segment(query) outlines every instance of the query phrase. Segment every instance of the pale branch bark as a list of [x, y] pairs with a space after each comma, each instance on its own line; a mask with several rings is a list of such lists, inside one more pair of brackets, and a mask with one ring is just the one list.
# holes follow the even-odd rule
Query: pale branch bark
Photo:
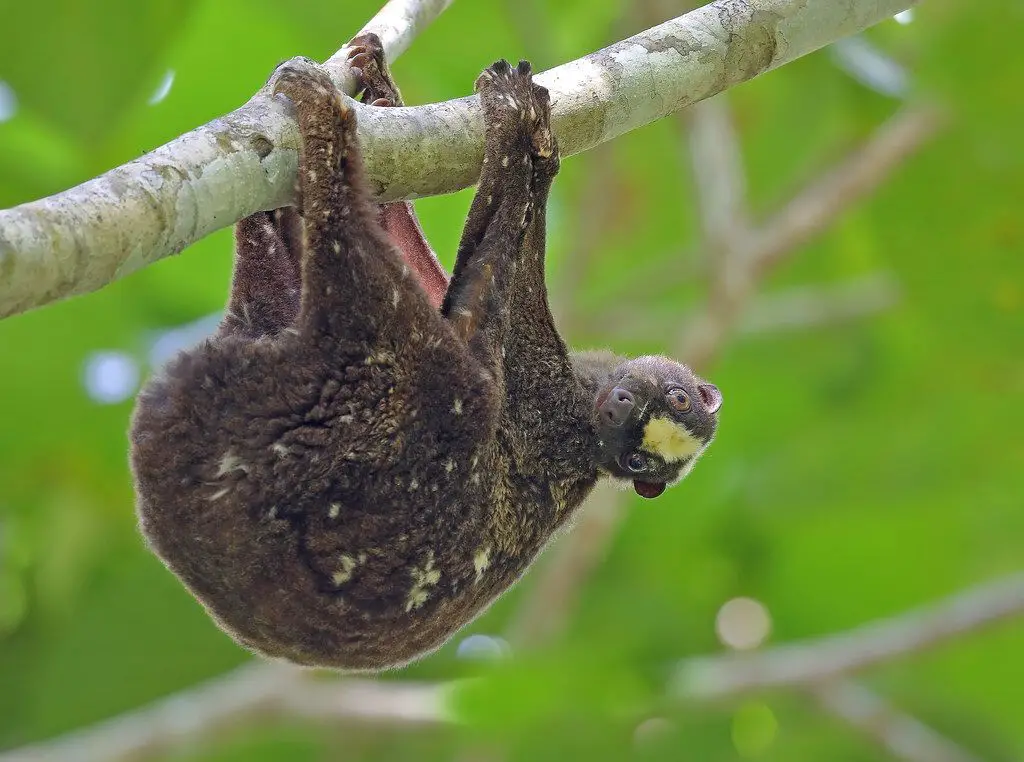
[[[331, 723], [377, 723], [389, 726], [411, 727], [458, 722], [448, 698], [460, 683], [415, 683], [330, 677], [282, 664], [255, 662], [225, 675], [85, 729], [19, 749], [0, 753], [0, 762], [136, 762], [157, 757], [185, 744], [193, 745], [254, 722], [291, 719]], [[842, 687], [841, 677], [915, 654], [976, 633], [993, 624], [1024, 615], [1024, 571], [961, 591], [931, 605], [840, 633], [743, 655], [719, 655], [684, 659], [676, 664], [668, 687], [669, 699], [685, 702], [719, 701], [767, 689], [815, 689], [833, 713], [887, 743], [906, 749], [910, 718], [901, 718], [894, 709], [886, 708], [887, 723], [879, 715], [880, 700], [851, 687], [828, 696], [827, 683]], [[907, 762], [967, 762], [971, 757], [906, 756]]]
[[[255, 211], [287, 205], [291, 201], [297, 164], [298, 133], [294, 121], [263, 87], [242, 107], [176, 139], [139, 158], [65, 192], [0, 212], [0, 318], [69, 296], [92, 291], [181, 249]], [[388, 60], [394, 60], [428, 24], [449, 6], [452, 0], [390, 0], [359, 32], [375, 32], [381, 39]], [[342, 91], [351, 94], [357, 86], [344, 62], [349, 48], [345, 45], [325, 64]]]
[[336, 724], [340, 722], [410, 727], [449, 721], [444, 707], [446, 684], [391, 683], [366, 680], [318, 679], [314, 673], [286, 665], [257, 662], [107, 721], [51, 740], [0, 754], [0, 762], [134, 762], [163, 756], [184, 745], [193, 745], [260, 721], [289, 719]]
[[860, 685], [849, 681], [840, 681], [810, 688], [821, 707], [880, 746], [895, 758], [908, 762], [981, 762], [979, 758], [914, 717], [906, 714], [886, 700]]
[[1024, 614], [1024, 573], [1018, 573], [965, 591], [934, 604], [832, 636], [778, 647], [758, 652], [689, 659], [680, 664], [674, 680], [674, 691], [677, 696], [701, 700], [721, 699], [766, 688], [804, 686], [830, 681], [875, 665], [925, 650], [997, 622]]
[[725, 96], [704, 100], [689, 110], [687, 121], [690, 148], [691, 174], [696, 189], [695, 196], [700, 217], [705, 256], [718, 263], [728, 262], [734, 254], [747, 248], [750, 231], [746, 198], [747, 194], [746, 173], [742, 160], [739, 140]]
[[[296, 167], [297, 129], [285, 109], [263, 89], [241, 108], [104, 175], [65, 192], [0, 212], [0, 316], [14, 314], [61, 298], [90, 291], [182, 249], [210, 233], [256, 211], [286, 205], [292, 197]], [[915, 0], [720, 0], [578, 60], [545, 72], [537, 78], [552, 91], [554, 127], [565, 155], [576, 153], [685, 107], [889, 17], [913, 4]], [[475, 96], [426, 106], [385, 110], [356, 105], [368, 172], [382, 201], [449, 192], [474, 183], [482, 160], [482, 121]], [[390, 57], [412, 36], [411, 25], [428, 21], [447, 5], [446, 0], [406, 0], [417, 12], [389, 14], [383, 27]], [[341, 66], [337, 55], [330, 65], [335, 74]]]

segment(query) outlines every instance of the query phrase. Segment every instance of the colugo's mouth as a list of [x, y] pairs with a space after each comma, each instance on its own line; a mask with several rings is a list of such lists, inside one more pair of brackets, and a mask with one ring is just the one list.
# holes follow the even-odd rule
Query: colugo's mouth
[[650, 499], [657, 497], [666, 489], [666, 484], [658, 482], [647, 482], [640, 480], [634, 480], [634, 487], [637, 494], [645, 498]]

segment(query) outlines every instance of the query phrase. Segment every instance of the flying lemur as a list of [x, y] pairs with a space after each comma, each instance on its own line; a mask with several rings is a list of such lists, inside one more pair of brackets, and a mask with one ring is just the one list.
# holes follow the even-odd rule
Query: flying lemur
[[[546, 200], [559, 164], [547, 90], [532, 83], [529, 63], [496, 62], [477, 78], [485, 122], [485, 161], [449, 283], [405, 202], [377, 207], [369, 200], [356, 134], [355, 116], [320, 67], [295, 58], [276, 69], [269, 86], [293, 108], [301, 134], [298, 207], [256, 214], [238, 223], [235, 269], [226, 315], [216, 335], [172, 360], [140, 393], [129, 436], [141, 528], [152, 548], [233, 638], [253, 651], [307, 665], [356, 671], [397, 667], [437, 648], [514, 583], [602, 477], [633, 482], [637, 493], [652, 498], [688, 473], [715, 433], [721, 394], [683, 365], [655, 355], [626, 361], [607, 352], [571, 353], [558, 334], [548, 308], [544, 277]], [[354, 39], [351, 61], [368, 103], [400, 105], [375, 36]]]

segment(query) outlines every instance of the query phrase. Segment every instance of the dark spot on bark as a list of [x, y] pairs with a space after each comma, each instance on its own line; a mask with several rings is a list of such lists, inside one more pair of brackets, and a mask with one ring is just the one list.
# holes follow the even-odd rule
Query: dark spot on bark
[[638, 42], [650, 53], [665, 52], [672, 50], [676, 51], [683, 59], [696, 52], [700, 52], [701, 46], [697, 42], [692, 39], [686, 39], [677, 35], [668, 35], [661, 38], [650, 40], [642, 40]]
[[274, 147], [273, 143], [263, 135], [256, 134], [249, 137], [249, 147], [256, 152], [260, 159], [264, 159], [273, 151]]
[[227, 133], [217, 133], [216, 137], [216, 141], [219, 148], [226, 152], [234, 152], [238, 150], [238, 148], [233, 139]]
[[774, 59], [777, 48], [777, 26], [781, 19], [781, 15], [754, 8], [744, 0], [729, 0], [716, 4], [720, 22], [728, 34], [725, 72], [732, 84], [750, 79], [768, 69]]

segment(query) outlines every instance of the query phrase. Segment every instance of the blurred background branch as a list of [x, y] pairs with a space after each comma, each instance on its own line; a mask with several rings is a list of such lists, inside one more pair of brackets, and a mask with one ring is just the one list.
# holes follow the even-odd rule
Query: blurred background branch
[[[897, 758], [915, 762], [966, 762], [974, 757], [862, 687], [840, 678], [859, 673], [887, 661], [913, 657], [951, 640], [971, 635], [997, 622], [1024, 615], [1024, 573], [1018, 573], [961, 592], [923, 608], [829, 636], [748, 653], [685, 658], [673, 668], [668, 691], [671, 700], [690, 702], [720, 701], [767, 689], [807, 689], [830, 712], [888, 746]], [[408, 727], [459, 721], [447, 700], [459, 684], [423, 684], [329, 676], [291, 666], [257, 661], [226, 675], [108, 721], [35, 746], [0, 754], [0, 762], [135, 762], [153, 758], [249, 724], [290, 719], [320, 723]]]

